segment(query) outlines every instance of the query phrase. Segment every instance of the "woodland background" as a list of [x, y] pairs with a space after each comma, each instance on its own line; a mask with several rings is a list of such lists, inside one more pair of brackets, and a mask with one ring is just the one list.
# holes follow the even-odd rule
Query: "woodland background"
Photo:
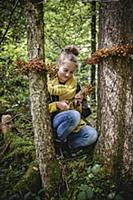
[[[42, 1], [10, 1], [0, 1], [0, 24], [1, 28], [0, 33], [0, 86], [0, 113], [1, 117], [6, 114], [10, 114], [12, 118], [9, 122], [10, 126], [5, 136], [2, 129], [3, 125], [1, 121], [0, 148], [0, 200], [15, 200], [19, 199], [28, 200], [33, 199], [37, 200], [42, 199], [60, 199], [85, 200], [89, 199], [100, 200], [105, 200], [109, 199], [118, 200], [132, 199], [132, 179], [129, 178], [132, 167], [132, 112], [129, 113], [131, 121], [129, 128], [131, 142], [127, 157], [130, 161], [129, 170], [118, 164], [122, 161], [120, 153], [117, 157], [117, 162], [114, 162], [110, 154], [105, 153], [106, 150], [113, 152], [113, 145], [106, 146], [101, 139], [99, 147], [100, 151], [104, 158], [109, 157], [111, 158], [109, 162], [110, 166], [116, 164], [115, 168], [121, 168], [112, 176], [107, 166], [102, 163], [97, 155], [93, 156], [93, 151], [89, 155], [83, 154], [75, 158], [59, 159], [58, 163], [60, 167], [60, 174], [55, 173], [52, 181], [56, 187], [52, 188], [54, 192], [49, 197], [44, 186], [41, 173], [39, 171], [38, 163], [36, 159], [36, 149], [35, 140], [30, 107], [31, 103], [29, 87], [29, 79], [28, 75], [23, 73], [18, 70], [16, 63], [18, 59], [27, 61], [29, 52], [27, 49], [27, 43], [29, 39], [27, 31], [27, 15], [24, 9], [30, 5], [25, 3], [29, 2], [36, 5], [42, 5]], [[63, 0], [50, 1], [45, 1], [44, 8], [44, 31], [45, 63], [54, 63], [64, 45], [75, 44], [80, 48], [80, 53], [79, 60], [80, 64], [76, 75], [83, 86], [89, 82], [92, 83], [95, 89], [91, 98], [88, 98], [88, 102], [91, 107], [92, 114], [88, 119], [96, 129], [98, 125], [99, 131], [103, 133], [109, 127], [100, 127], [97, 122], [97, 83], [99, 71], [96, 63], [87, 64], [86, 59], [99, 48], [97, 46], [105, 47], [106, 43], [102, 46], [98, 40], [100, 36], [103, 42], [107, 37], [103, 30], [99, 24], [99, 16], [102, 16], [99, 11], [102, 5], [101, 2], [80, 1], [71, 0], [67, 1]], [[106, 13], [111, 14], [111, 2], [103, 2], [105, 9], [104, 17], [101, 25], [110, 15], [105, 17]], [[104, 115], [104, 110], [102, 117], [98, 114], [98, 119], [101, 124], [106, 123], [106, 118], [111, 117]], [[132, 37], [127, 36], [128, 41], [116, 42], [116, 44], [123, 44], [132, 43]], [[124, 1], [120, 1], [117, 5], [112, 5], [119, 9], [121, 5], [123, 6]], [[111, 61], [106, 59], [104, 65], [112, 65]], [[132, 72], [132, 61], [129, 60], [130, 72]], [[132, 108], [132, 94], [131, 92], [130, 104]], [[118, 33], [114, 24], [114, 33]], [[128, 0], [129, 5], [133, 6], [132, 2]], [[106, 93], [98, 94], [106, 97]], [[117, 149], [119, 153], [120, 149], [117, 143]], [[101, 138], [106, 139], [104, 133]], [[125, 11], [130, 8], [125, 6]], [[129, 19], [132, 13], [129, 12], [130, 16], [125, 20]], [[113, 119], [117, 121], [117, 115]], [[113, 61], [118, 65], [113, 57]], [[122, 111], [119, 115], [123, 116]], [[105, 90], [108, 89], [105, 84]], [[112, 101], [114, 97], [110, 96]], [[123, 60], [121, 63], [127, 62]], [[120, 93], [118, 97], [122, 97]], [[128, 76], [127, 72], [124, 73]], [[121, 129], [121, 135], [123, 134]]]

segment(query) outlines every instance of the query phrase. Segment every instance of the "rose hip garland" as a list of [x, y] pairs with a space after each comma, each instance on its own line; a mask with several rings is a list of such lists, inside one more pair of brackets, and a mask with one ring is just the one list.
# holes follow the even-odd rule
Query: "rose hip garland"
[[[101, 60], [110, 56], [122, 56], [124, 57], [130, 54], [133, 54], [133, 45], [129, 45], [130, 44], [126, 45], [120, 46], [115, 46], [111, 48], [105, 48], [99, 49], [89, 58], [87, 58], [86, 63], [87, 64], [96, 64], [100, 62]], [[33, 59], [28, 62], [28, 63], [24, 61], [21, 60], [17, 60], [16, 63], [18, 71], [22, 72], [26, 74], [31, 71], [34, 70], [40, 72], [44, 70], [47, 70], [50, 78], [53, 78], [55, 76], [56, 72], [56, 66], [53, 64], [45, 64], [43, 60], [41, 59]]]
[[28, 63], [24, 61], [20, 60], [17, 60], [16, 63], [17, 69], [20, 73], [21, 72], [25, 74], [28, 74], [29, 72], [34, 70], [35, 71], [41, 72], [42, 71], [47, 70], [48, 73], [50, 78], [53, 78], [55, 76], [56, 72], [56, 67], [55, 65], [51, 63], [50, 65], [49, 63], [47, 64], [46, 65], [42, 59], [34, 59], [28, 62]]
[[41, 71], [45, 69], [45, 66], [43, 60], [39, 59], [32, 59], [34, 60], [30, 60], [27, 64], [27, 62], [21, 60], [17, 60], [16, 63], [18, 70], [25, 73], [32, 71], [32, 70]]
[[115, 46], [111, 48], [105, 48], [99, 49], [93, 54], [92, 55], [90, 58], [87, 58], [86, 63], [87, 64], [96, 64], [100, 62], [103, 58], [107, 58], [109, 56], [122, 56], [124, 57], [130, 54], [133, 54], [133, 45], [129, 45], [129, 44], [127, 45], [119, 46]]

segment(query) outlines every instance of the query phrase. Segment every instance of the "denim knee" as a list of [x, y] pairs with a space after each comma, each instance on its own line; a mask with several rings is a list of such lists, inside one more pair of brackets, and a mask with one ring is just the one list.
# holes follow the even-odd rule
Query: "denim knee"
[[53, 122], [53, 127], [56, 128], [61, 124], [65, 122], [67, 123], [67, 121], [69, 125], [72, 126], [77, 126], [79, 124], [80, 120], [81, 117], [79, 112], [75, 110], [66, 110], [68, 111], [64, 111], [60, 113], [59, 113], [54, 117]]
[[68, 120], [70, 120], [74, 127], [75, 125], [75, 127], [80, 123], [81, 117], [81, 116], [79, 112], [75, 110], [70, 110], [68, 113], [67, 118], [68, 116]]
[[95, 143], [98, 137], [98, 133], [97, 133], [96, 129], [91, 127], [90, 129], [89, 127], [88, 136], [86, 140], [86, 144], [87, 143], [86, 145], [88, 145]]
[[60, 140], [64, 140], [77, 126], [80, 122], [80, 113], [78, 111], [72, 110], [66, 110], [68, 111], [64, 111], [56, 115], [53, 121], [53, 126], [56, 130], [57, 135]]

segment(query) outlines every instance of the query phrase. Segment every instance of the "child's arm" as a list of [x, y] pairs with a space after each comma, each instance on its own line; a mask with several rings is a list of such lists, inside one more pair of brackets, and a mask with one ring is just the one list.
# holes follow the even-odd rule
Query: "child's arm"
[[57, 111], [58, 109], [56, 105], [56, 102], [51, 102], [53, 103], [49, 103], [49, 112], [52, 113]]
[[50, 103], [49, 104], [49, 109], [50, 113], [51, 113], [61, 110], [68, 110], [70, 107], [68, 102], [64, 100], [65, 101], [58, 101]]

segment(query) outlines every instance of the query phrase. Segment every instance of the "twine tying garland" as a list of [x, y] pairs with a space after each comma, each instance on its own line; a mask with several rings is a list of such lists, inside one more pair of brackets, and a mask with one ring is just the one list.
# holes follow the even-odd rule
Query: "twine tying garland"
[[86, 63], [87, 64], [96, 64], [100, 62], [101, 60], [110, 56], [114, 56], [125, 57], [130, 54], [133, 54], [133, 45], [128, 44], [128, 45], [115, 46], [111, 48], [105, 48], [99, 49], [93, 54], [92, 55], [90, 58], [87, 58]]

